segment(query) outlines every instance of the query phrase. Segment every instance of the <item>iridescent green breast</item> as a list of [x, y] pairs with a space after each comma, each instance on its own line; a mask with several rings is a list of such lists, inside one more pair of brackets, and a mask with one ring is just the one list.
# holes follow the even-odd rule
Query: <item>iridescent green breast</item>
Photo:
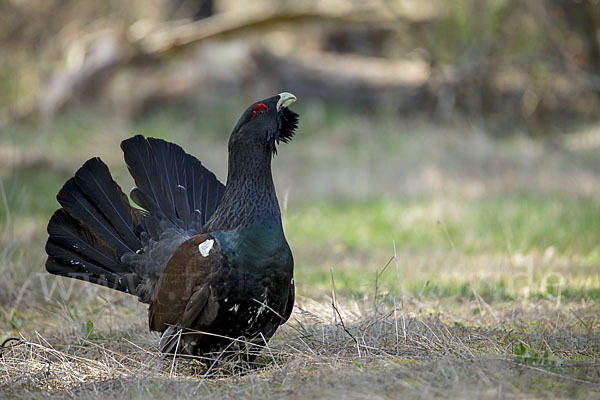
[[267, 218], [247, 227], [229, 231], [212, 233], [220, 248], [223, 256], [229, 265], [239, 270], [261, 274], [267, 274], [275, 269], [279, 270], [291, 264], [291, 252], [284, 235], [281, 220], [273, 218]]

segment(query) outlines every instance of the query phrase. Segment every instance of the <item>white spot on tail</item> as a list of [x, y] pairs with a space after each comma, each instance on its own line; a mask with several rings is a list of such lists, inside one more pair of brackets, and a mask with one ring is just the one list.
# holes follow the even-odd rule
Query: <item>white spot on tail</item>
[[207, 257], [214, 244], [214, 240], [210, 239], [207, 239], [207, 240], [198, 245], [199, 251], [203, 257]]

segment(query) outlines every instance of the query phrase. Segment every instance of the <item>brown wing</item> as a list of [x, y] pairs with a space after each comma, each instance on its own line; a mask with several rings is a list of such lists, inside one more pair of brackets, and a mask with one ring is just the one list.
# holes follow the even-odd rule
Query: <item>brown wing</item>
[[211, 287], [211, 278], [222, 264], [222, 258], [217, 243], [210, 234], [199, 234], [187, 240], [176, 250], [162, 273], [158, 281], [150, 303], [149, 312], [149, 324], [150, 330], [164, 332], [169, 325], [177, 325], [181, 327], [187, 327], [195, 321], [199, 320], [208, 325], [216, 317], [219, 307]]

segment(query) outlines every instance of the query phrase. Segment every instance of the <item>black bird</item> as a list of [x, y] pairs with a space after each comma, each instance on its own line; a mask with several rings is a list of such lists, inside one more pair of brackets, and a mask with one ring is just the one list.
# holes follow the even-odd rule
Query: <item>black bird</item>
[[149, 329], [162, 333], [160, 344], [161, 352], [214, 357], [226, 350], [240, 348], [239, 343], [262, 346], [290, 316], [294, 302], [293, 257], [283, 232], [280, 211], [271, 173], [271, 161], [278, 143], [291, 141], [298, 123], [298, 115], [287, 107], [296, 100], [294, 95], [285, 92], [251, 105], [241, 116], [230, 137], [227, 181], [225, 186], [195, 158], [173, 143], [139, 135], [123, 141], [121, 145], [126, 163], [136, 185], [129, 195], [139, 208], [131, 206], [127, 197], [112, 178], [106, 165], [98, 158], [89, 159], [62, 188], [57, 197], [61, 206], [49, 220], [46, 270], [53, 274], [84, 280], [138, 296], [140, 301], [149, 303]]

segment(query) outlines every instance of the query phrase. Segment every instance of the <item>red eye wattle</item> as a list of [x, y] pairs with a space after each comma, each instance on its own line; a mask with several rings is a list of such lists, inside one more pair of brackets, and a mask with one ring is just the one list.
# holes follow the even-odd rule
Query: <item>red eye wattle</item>
[[260, 112], [261, 114], [265, 112], [260, 110], [266, 110], [267, 108], [267, 106], [261, 103], [255, 106], [253, 110], [252, 115], [250, 119], [252, 119]]

